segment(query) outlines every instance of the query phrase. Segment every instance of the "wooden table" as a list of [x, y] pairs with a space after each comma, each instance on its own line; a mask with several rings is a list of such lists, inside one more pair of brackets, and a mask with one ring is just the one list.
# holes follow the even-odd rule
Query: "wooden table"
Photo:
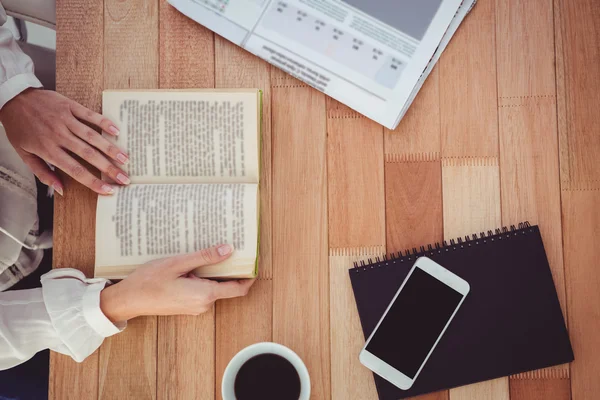
[[[600, 47], [600, 6], [593, 0], [481, 0], [455, 36], [404, 120], [395, 131], [389, 131], [270, 66], [175, 12], [164, 0], [58, 0], [57, 86], [60, 92], [99, 112], [102, 89], [139, 88], [257, 87], [265, 90], [260, 278], [247, 298], [219, 302], [215, 309], [199, 317], [154, 317], [131, 320], [126, 331], [110, 339], [81, 365], [54, 353], [51, 359], [50, 399], [219, 399], [220, 383], [225, 365], [238, 350], [258, 341], [275, 341], [293, 348], [305, 361], [311, 374], [313, 399], [376, 399], [372, 377], [358, 362], [357, 355], [363, 340], [346, 270], [353, 260], [527, 220], [539, 223], [562, 306], [567, 319], [577, 361], [570, 364], [425, 396], [429, 399], [591, 399], [600, 396], [600, 246], [595, 242], [600, 234]], [[95, 195], [68, 179], [64, 198], [56, 199], [54, 266], [80, 268], [91, 276], [93, 268]]]

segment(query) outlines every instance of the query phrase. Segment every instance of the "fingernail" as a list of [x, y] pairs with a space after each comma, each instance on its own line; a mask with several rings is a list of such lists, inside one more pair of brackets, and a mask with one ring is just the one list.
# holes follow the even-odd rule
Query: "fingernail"
[[122, 163], [123, 164], [127, 164], [129, 161], [128, 157], [124, 154], [122, 153], [118, 153], [116, 157], [118, 161]]
[[112, 186], [108, 185], [103, 185], [101, 189], [105, 194], [113, 194], [114, 192], [114, 188]]
[[233, 249], [231, 245], [227, 244], [225, 244], [218, 247], [217, 250], [220, 256], [224, 256], [231, 253]]
[[112, 126], [109, 126], [109, 132], [116, 136], [118, 136], [120, 132], [119, 131], [114, 125], [110, 125]]
[[127, 185], [131, 182], [129, 178], [123, 174], [122, 173], [118, 173], [116, 179], [121, 183], [125, 185]]
[[52, 187], [56, 193], [57, 193], [62, 196], [64, 196], [62, 187], [58, 186], [54, 184], [53, 183]]

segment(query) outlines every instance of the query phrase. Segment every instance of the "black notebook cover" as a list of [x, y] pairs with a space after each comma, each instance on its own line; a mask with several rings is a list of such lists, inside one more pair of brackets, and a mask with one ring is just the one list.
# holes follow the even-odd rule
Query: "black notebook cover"
[[417, 258], [425, 255], [470, 283], [470, 292], [411, 388], [404, 391], [375, 375], [376, 386], [381, 400], [395, 400], [569, 362], [574, 358], [553, 280], [538, 227], [523, 223], [517, 228], [513, 227], [443, 243], [383, 259], [362, 263], [349, 271], [365, 339], [370, 335]]

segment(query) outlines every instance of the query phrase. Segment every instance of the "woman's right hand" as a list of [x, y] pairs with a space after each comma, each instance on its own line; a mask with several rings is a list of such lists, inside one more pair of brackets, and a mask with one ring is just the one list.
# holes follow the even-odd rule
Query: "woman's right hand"
[[138, 316], [149, 315], [197, 315], [210, 309], [216, 300], [243, 296], [247, 294], [254, 281], [250, 279], [220, 282], [199, 278], [190, 272], [196, 268], [216, 264], [228, 258], [233, 252], [232, 246], [225, 244], [196, 252], [179, 256], [152, 261], [137, 268], [134, 272], [121, 282], [107, 287], [101, 292], [100, 307], [107, 318], [114, 322], [122, 322]]
[[71, 154], [79, 156], [119, 184], [127, 185], [131, 182], [126, 172], [121, 169], [129, 160], [127, 153], [110, 142], [99, 133], [84, 124], [85, 121], [116, 137], [119, 132], [113, 122], [54, 91], [30, 88], [24, 91], [5, 104], [0, 111], [0, 120], [5, 128], [7, 137], [19, 155], [41, 182], [54, 188], [59, 194], [63, 195], [63, 185], [57, 174], [50, 169], [46, 163], [50, 163], [84, 185], [101, 195], [109, 195], [115, 192], [109, 180], [105, 181], [97, 177], [75, 158]]

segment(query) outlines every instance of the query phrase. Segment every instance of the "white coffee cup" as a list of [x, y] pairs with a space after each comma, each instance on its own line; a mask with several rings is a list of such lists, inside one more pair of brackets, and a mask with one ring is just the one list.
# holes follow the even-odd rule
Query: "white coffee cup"
[[223, 400], [236, 400], [234, 386], [236, 377], [242, 365], [252, 357], [263, 354], [275, 354], [281, 356], [291, 363], [296, 370], [300, 379], [301, 390], [299, 400], [309, 400], [310, 396], [310, 379], [307, 368], [300, 357], [290, 349], [280, 344], [269, 342], [262, 342], [248, 346], [236, 354], [229, 363], [225, 370], [222, 382], [222, 394]]

